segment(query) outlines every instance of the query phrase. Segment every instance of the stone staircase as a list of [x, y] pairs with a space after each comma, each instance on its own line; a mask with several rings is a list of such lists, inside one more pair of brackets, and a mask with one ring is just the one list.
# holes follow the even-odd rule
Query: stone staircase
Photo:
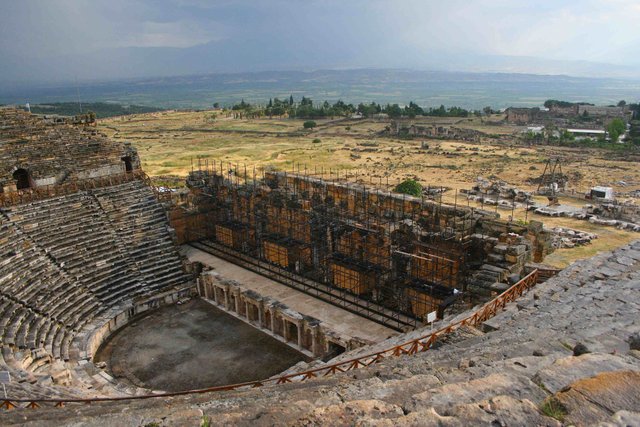
[[173, 242], [166, 216], [162, 208], [154, 198], [152, 190], [139, 180], [122, 185], [78, 192], [67, 196], [51, 198], [0, 210], [0, 371], [6, 370], [13, 381], [5, 386], [11, 396], [17, 397], [22, 389], [29, 390], [42, 384], [44, 391], [37, 396], [47, 396], [45, 386], [60, 387], [60, 392], [50, 396], [120, 395], [125, 394], [113, 380], [87, 362], [87, 341], [93, 332], [118, 314], [130, 308], [138, 297], [149, 297], [189, 283], [189, 276], [184, 273], [182, 261]]

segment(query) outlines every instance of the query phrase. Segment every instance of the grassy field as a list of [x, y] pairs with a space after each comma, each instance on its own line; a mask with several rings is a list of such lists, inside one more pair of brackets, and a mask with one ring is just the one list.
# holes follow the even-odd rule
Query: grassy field
[[[529, 179], [541, 176], [548, 158], [562, 158], [562, 171], [570, 177], [569, 188], [577, 197], [563, 199], [563, 203], [581, 205], [586, 202], [579, 196], [595, 185], [612, 186], [617, 192], [640, 189], [640, 168], [622, 153], [594, 149], [550, 147], [546, 146], [526, 147], [513, 143], [496, 143], [491, 138], [476, 144], [457, 141], [428, 140], [429, 149], [421, 148], [421, 140], [405, 140], [380, 136], [388, 123], [368, 120], [316, 120], [318, 126], [311, 131], [303, 130], [303, 120], [277, 119], [242, 120], [211, 112], [181, 112], [169, 111], [99, 120], [99, 129], [117, 140], [130, 141], [138, 150], [145, 171], [152, 176], [186, 176], [198, 158], [246, 165], [251, 174], [255, 165], [258, 174], [265, 166], [286, 170], [333, 171], [349, 178], [391, 187], [407, 178], [416, 178], [425, 186], [444, 186], [450, 188], [443, 197], [443, 201], [467, 205], [467, 200], [456, 196], [456, 190], [471, 188], [479, 176], [491, 179], [500, 179], [525, 190], [535, 190], [537, 186], [528, 183]], [[589, 246], [560, 250], [548, 257], [547, 262], [557, 266], [565, 266], [573, 260], [590, 256], [599, 251], [611, 249], [640, 236], [608, 227], [598, 227], [587, 222], [563, 218], [548, 218], [529, 213], [526, 218], [540, 220], [551, 226], [559, 225], [597, 233], [601, 237]], [[488, 125], [478, 119], [440, 118], [429, 117], [416, 120], [416, 124], [437, 124], [471, 128], [490, 134], [516, 135], [520, 128]], [[515, 210], [514, 219], [526, 219], [524, 210]], [[512, 211], [500, 211], [503, 217], [509, 216]]]

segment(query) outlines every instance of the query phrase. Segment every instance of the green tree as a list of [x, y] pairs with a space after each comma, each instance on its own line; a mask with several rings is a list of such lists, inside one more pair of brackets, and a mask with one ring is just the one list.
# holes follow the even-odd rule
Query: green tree
[[611, 142], [617, 142], [619, 136], [623, 134], [626, 128], [625, 124], [623, 120], [619, 118], [615, 118], [608, 124], [606, 129], [609, 135]]
[[407, 116], [411, 118], [415, 117], [419, 115], [424, 115], [424, 110], [417, 104], [412, 101], [410, 101], [409, 105], [404, 107], [405, 112]]
[[303, 124], [303, 127], [306, 129], [311, 129], [315, 127], [316, 127], [316, 122], [311, 120], [307, 121], [306, 120]]
[[622, 107], [626, 106], [626, 101], [624, 100], [620, 100], [617, 105], [618, 107]]
[[414, 179], [407, 179], [395, 187], [394, 191], [398, 193], [407, 194], [416, 197], [420, 197], [422, 193], [422, 185]]
[[561, 144], [566, 142], [570, 142], [575, 140], [575, 136], [570, 132], [567, 130], [565, 130], [561, 132], [560, 137], [559, 139]]
[[381, 108], [379, 104], [373, 102], [369, 104], [360, 103], [357, 108], [357, 111], [366, 117], [371, 117], [376, 114], [381, 112]]
[[384, 111], [387, 113], [390, 118], [398, 118], [402, 116], [402, 110], [397, 103], [392, 105], [388, 104], [387, 105]]
[[552, 108], [550, 107], [556, 106], [564, 108], [570, 107], [574, 105], [575, 104], [570, 102], [564, 101], [551, 99], [544, 102], [544, 106], [547, 108]]

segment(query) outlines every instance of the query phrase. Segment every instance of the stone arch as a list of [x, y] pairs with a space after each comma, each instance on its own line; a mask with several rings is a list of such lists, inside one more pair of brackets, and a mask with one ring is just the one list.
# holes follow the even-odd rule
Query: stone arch
[[289, 320], [285, 319], [285, 329], [286, 327], [285, 335], [287, 342], [291, 342], [295, 344], [298, 344], [298, 324]]
[[13, 172], [12, 176], [16, 183], [16, 190], [28, 189], [33, 187], [31, 177], [29, 171], [23, 168], [18, 168]]
[[267, 308], [264, 312], [264, 317], [263, 315], [264, 321], [264, 328], [270, 330], [272, 330], [271, 313], [272, 312], [268, 309]]
[[303, 334], [302, 347], [307, 350], [312, 351], [313, 349], [313, 334], [314, 336], [313, 330], [309, 328], [305, 328]]
[[120, 159], [124, 162], [125, 172], [132, 172], [133, 170], [133, 165], [131, 156], [125, 156]]

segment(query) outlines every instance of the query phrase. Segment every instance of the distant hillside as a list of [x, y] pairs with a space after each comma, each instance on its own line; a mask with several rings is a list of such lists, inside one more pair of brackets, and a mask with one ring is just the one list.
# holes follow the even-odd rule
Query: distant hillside
[[[94, 103], [82, 103], [82, 112], [92, 111], [96, 114], [97, 118], [104, 118], [116, 116], [154, 112], [163, 110], [160, 108], [136, 105], [124, 105], [116, 103], [92, 102]], [[53, 103], [31, 105], [31, 112], [37, 114], [54, 114], [59, 115], [72, 116], [80, 113], [79, 105], [75, 102], [59, 102]]]
[[48, 104], [69, 101], [74, 107], [79, 91], [81, 99], [89, 101], [151, 106], [172, 109], [207, 109], [217, 103], [223, 106], [231, 106], [243, 100], [248, 103], [267, 105], [271, 98], [289, 99], [292, 94], [295, 99], [306, 97], [318, 101], [357, 103], [403, 104], [412, 101], [423, 107], [456, 106], [470, 110], [480, 110], [487, 106], [497, 109], [506, 108], [510, 106], [527, 107], [541, 106], [547, 99], [561, 99], [573, 102], [589, 102], [599, 105], [615, 104], [619, 101], [636, 102], [640, 97], [640, 80], [624, 80], [524, 74], [483, 73], [381, 69], [360, 69], [354, 70], [282, 71], [217, 74], [165, 77], [149, 79], [135, 79], [47, 85], [15, 85], [3, 89], [0, 78], [0, 103], [23, 104], [28, 100], [33, 104]]

